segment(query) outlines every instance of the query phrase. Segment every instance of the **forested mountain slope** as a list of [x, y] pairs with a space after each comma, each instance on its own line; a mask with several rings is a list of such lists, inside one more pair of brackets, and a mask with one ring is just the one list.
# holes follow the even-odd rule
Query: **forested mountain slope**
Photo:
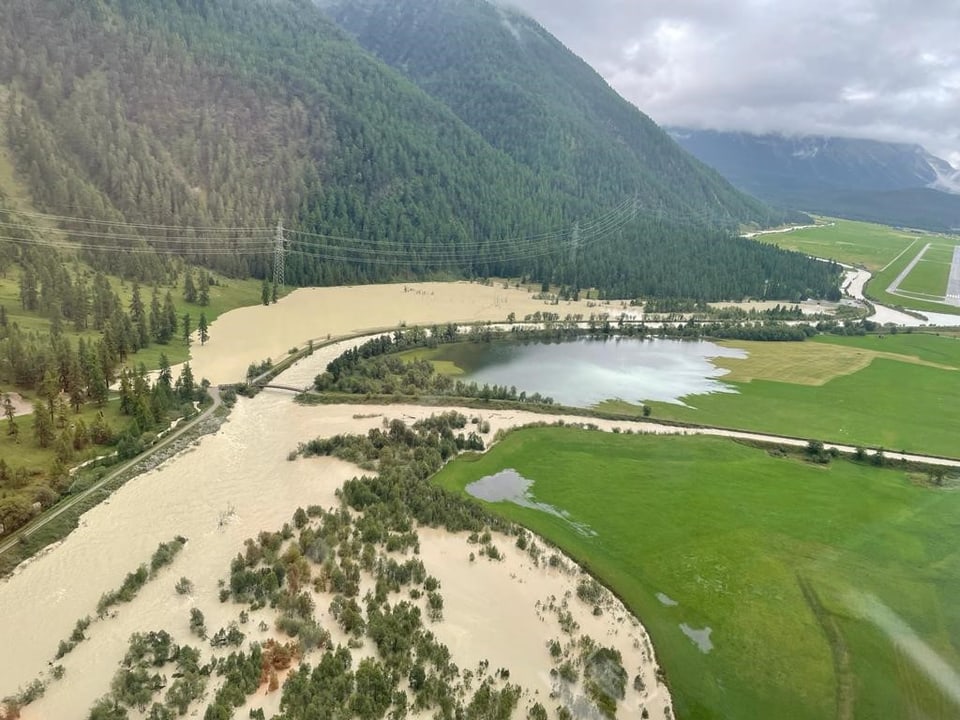
[[[466, 54], [445, 66], [446, 93], [429, 94], [362, 49], [308, 0], [135, 1], [11, 0], [0, 7], [0, 77], [8, 137], [19, 175], [38, 209], [58, 215], [93, 218], [109, 225], [61, 221], [57, 232], [8, 223], [2, 235], [40, 242], [50, 236], [83, 244], [85, 258], [106, 271], [152, 283], [171, 276], [171, 255], [236, 276], [270, 274], [270, 227], [281, 218], [291, 230], [286, 278], [295, 285], [360, 282], [443, 273], [453, 275], [525, 275], [539, 281], [598, 287], [608, 294], [686, 296], [709, 299], [767, 295], [787, 299], [832, 293], [836, 275], [831, 267], [728, 235], [722, 228], [784, 219], [722, 181], [676, 147], [652, 122], [614, 94], [587, 66], [526, 19], [523, 33], [536, 33], [518, 45], [512, 23], [489, 23], [492, 5], [452, 0], [437, 5], [451, 21], [462, 18], [463, 32], [444, 31]], [[504, 38], [521, 47], [542, 44], [543, 55], [510, 55]], [[469, 25], [479, 12], [486, 24]]]
[[755, 220], [777, 222], [784, 217], [736, 190], [717, 173], [680, 149], [654, 122], [610, 88], [600, 75], [529, 17], [482, 0], [326, 0], [326, 11], [365, 47], [447, 105], [494, 146], [572, 194], [591, 203], [636, 192], [650, 211], [658, 210], [668, 217], [707, 218], [712, 222]]

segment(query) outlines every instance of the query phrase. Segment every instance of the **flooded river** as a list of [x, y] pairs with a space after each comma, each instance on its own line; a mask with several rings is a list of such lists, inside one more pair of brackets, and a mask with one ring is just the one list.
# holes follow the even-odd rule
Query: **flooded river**
[[[179, 643], [196, 643], [189, 630], [189, 610], [200, 607], [211, 631], [226, 625], [240, 611], [237, 605], [219, 603], [217, 581], [227, 576], [230, 561], [242, 547], [243, 539], [282, 526], [298, 506], [335, 504], [334, 490], [357, 472], [355, 467], [331, 458], [287, 461], [287, 454], [303, 440], [346, 432], [363, 432], [382, 423], [385, 416], [411, 420], [431, 414], [432, 408], [404, 406], [339, 406], [305, 407], [295, 404], [290, 393], [266, 390], [253, 400], [241, 399], [221, 429], [155, 470], [134, 479], [81, 518], [81, 526], [63, 542], [32, 560], [0, 586], [0, 698], [12, 694], [35, 678], [46, 679], [60, 640], [68, 638], [78, 618], [94, 614], [101, 593], [119, 586], [126, 574], [148, 560], [158, 544], [181, 534], [189, 539], [181, 554], [142, 589], [133, 603], [116, 605], [116, 617], [92, 624], [85, 640], [61, 660], [65, 678], [50, 683], [45, 697], [24, 710], [23, 718], [85, 718], [92, 704], [107, 691], [132, 633], [167, 629]], [[278, 382], [299, 386], [308, 384], [343, 347], [332, 345], [281, 375]], [[491, 424], [491, 437], [498, 429], [543, 419], [528, 412], [483, 413]], [[529, 629], [531, 644], [542, 651], [544, 626], [520, 623], [505, 640], [507, 649]], [[196, 589], [189, 595], [177, 595], [173, 586], [182, 575], [192, 580]], [[265, 639], [255, 628], [261, 617], [255, 613], [244, 629], [252, 639]], [[525, 587], [505, 575], [505, 587]], [[529, 682], [537, 682], [539, 670], [532, 666]], [[459, 632], [454, 624], [443, 632]]]
[[[117, 618], [91, 625], [87, 639], [61, 661], [67, 672], [64, 681], [52, 683], [45, 698], [24, 717], [79, 718], [107, 688], [132, 632], [166, 629], [188, 642], [189, 609], [195, 605], [204, 610], [209, 628], [225, 626], [237, 608], [219, 604], [217, 579], [226, 576], [230, 559], [242, 546], [243, 540], [263, 529], [275, 529], [287, 521], [298, 505], [333, 505], [335, 488], [356, 473], [351, 465], [330, 459], [291, 463], [285, 457], [297, 442], [325, 432], [323, 418], [291, 403], [291, 395], [264, 394], [253, 401], [241, 402], [218, 433], [160, 467], [128, 483], [104, 503], [84, 515], [79, 528], [64, 542], [34, 560], [8, 581], [0, 581], [0, 649], [0, 696], [11, 694], [46, 670], [60, 640], [68, 637], [77, 619], [92, 614], [102, 592], [119, 586], [125, 575], [150, 558], [157, 545], [180, 534], [189, 540], [173, 564], [145, 586], [133, 603], [117, 606]], [[190, 578], [196, 587], [192, 596], [178, 596], [172, 587], [181, 575]]]

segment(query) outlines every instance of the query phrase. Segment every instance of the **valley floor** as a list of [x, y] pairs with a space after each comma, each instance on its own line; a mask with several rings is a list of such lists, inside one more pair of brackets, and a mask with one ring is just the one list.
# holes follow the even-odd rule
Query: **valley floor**
[[[147, 559], [158, 544], [180, 534], [189, 540], [172, 567], [147, 584], [131, 604], [119, 606], [115, 617], [93, 623], [85, 640], [60, 661], [66, 671], [63, 680], [51, 682], [44, 698], [24, 709], [23, 718], [81, 718], [108, 688], [132, 633], [166, 629], [182, 644], [191, 642], [188, 625], [190, 608], [201, 608], [211, 629], [228, 625], [240, 606], [219, 603], [217, 579], [228, 576], [230, 563], [247, 537], [278, 529], [300, 505], [336, 506], [335, 489], [360, 471], [352, 465], [328, 458], [289, 462], [286, 455], [302, 441], [344, 433], [363, 433], [394, 417], [409, 421], [449, 409], [414, 406], [300, 406], [286, 393], [266, 391], [253, 400], [241, 400], [220, 432], [122, 487], [110, 499], [82, 516], [81, 526], [62, 542], [22, 565], [12, 577], [0, 583], [0, 646], [13, 651], [0, 653], [0, 697], [12, 694], [35, 678], [45, 676], [59, 641], [68, 637], [76, 620], [94, 612], [99, 596]], [[429, 570], [442, 581], [446, 620], [430, 627], [451, 650], [460, 667], [471, 667], [484, 658], [511, 671], [511, 680], [528, 689], [527, 704], [537, 697], [550, 709], [557, 703], [548, 698], [555, 685], [547, 643], [562, 634], [546, 606], [569, 599], [568, 608], [583, 631], [601, 643], [619, 648], [631, 678], [640, 673], [646, 682], [643, 692], [631, 690], [619, 713], [623, 717], [640, 717], [641, 706], [654, 718], [668, 717], [668, 689], [656, 680], [656, 664], [643, 627], [613, 597], [600, 618], [574, 597], [580, 573], [534, 566], [504, 537], [494, 541], [507, 557], [501, 564], [482, 557], [471, 563], [465, 537], [421, 529], [421, 555]], [[321, 371], [328, 361], [320, 351], [280, 377], [279, 381], [297, 384]], [[541, 418], [530, 413], [483, 414], [492, 426], [488, 439], [498, 430]], [[280, 696], [258, 694], [249, 706], [276, 712]], [[252, 613], [248, 631], [252, 640], [267, 640], [275, 631], [256, 633], [254, 626], [268, 615]], [[179, 576], [191, 578], [196, 588], [190, 595], [176, 595], [173, 586]], [[318, 599], [318, 621], [331, 623]]]

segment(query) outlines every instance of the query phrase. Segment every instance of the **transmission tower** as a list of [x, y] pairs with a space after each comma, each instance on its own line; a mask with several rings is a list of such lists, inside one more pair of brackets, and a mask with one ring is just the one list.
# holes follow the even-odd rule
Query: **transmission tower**
[[282, 221], [278, 221], [276, 230], [274, 256], [274, 271], [273, 280], [275, 289], [283, 288], [285, 281], [285, 263], [284, 240], [284, 233]]
[[579, 289], [578, 255], [580, 247], [581, 236], [579, 222], [574, 222], [569, 240], [568, 250], [569, 254], [568, 259], [570, 271], [568, 276], [571, 284]]

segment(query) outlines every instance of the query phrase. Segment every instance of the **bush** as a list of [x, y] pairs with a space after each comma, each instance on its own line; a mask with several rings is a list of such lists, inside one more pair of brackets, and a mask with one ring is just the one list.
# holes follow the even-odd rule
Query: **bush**
[[191, 608], [190, 613], [190, 628], [191, 632], [200, 638], [205, 639], [207, 634], [205, 624], [205, 617], [201, 610], [197, 608]]

